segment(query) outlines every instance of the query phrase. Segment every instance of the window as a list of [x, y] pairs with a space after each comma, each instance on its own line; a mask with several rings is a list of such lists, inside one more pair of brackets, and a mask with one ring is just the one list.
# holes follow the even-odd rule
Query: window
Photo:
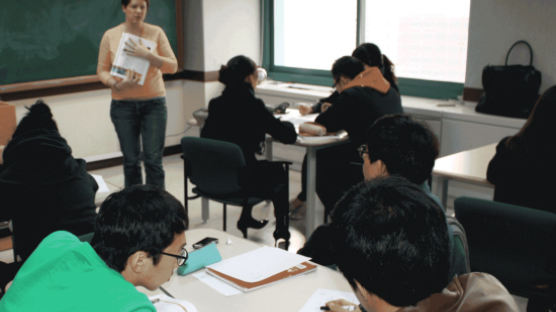
[[357, 23], [357, 0], [300, 0], [274, 0], [274, 65], [279, 66], [299, 68], [329, 70], [333, 61], [342, 56], [356, 45]]
[[401, 94], [442, 98], [455, 98], [462, 93], [465, 77], [470, 0], [443, 1], [439, 0], [414, 1], [410, 0], [392, 0], [386, 1], [370, 0], [263, 0], [265, 27], [264, 58], [263, 64], [269, 71], [269, 77], [278, 80], [330, 85], [332, 80], [329, 71], [333, 61], [344, 55], [350, 55], [359, 42], [375, 42], [395, 65], [395, 72], [399, 79]]
[[409, 1], [405, 0], [373, 1], [367, 0], [365, 11], [365, 24], [364, 41], [376, 43], [381, 49], [396, 65], [396, 74], [401, 77], [441, 81], [464, 83], [465, 79], [468, 25], [470, 0], [447, 1], [443, 0]]

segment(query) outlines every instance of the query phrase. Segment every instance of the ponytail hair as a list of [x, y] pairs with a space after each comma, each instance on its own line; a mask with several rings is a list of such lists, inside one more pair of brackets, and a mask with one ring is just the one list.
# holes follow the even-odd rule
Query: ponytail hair
[[245, 82], [245, 78], [252, 74], [256, 71], [256, 65], [254, 61], [247, 57], [243, 55], [239, 55], [232, 58], [228, 61], [226, 65], [222, 65], [219, 71], [219, 76], [218, 80], [222, 83], [227, 86], [236, 85], [240, 85]]
[[51, 130], [58, 131], [57, 123], [53, 120], [53, 116], [49, 107], [42, 99], [38, 99], [31, 107], [27, 108], [28, 112], [21, 120], [18, 125], [13, 135], [14, 138], [26, 132], [38, 129]]
[[391, 86], [398, 91], [399, 91], [397, 84], [397, 78], [394, 73], [394, 65], [389, 59], [386, 55], [382, 54], [380, 49], [377, 45], [370, 43], [364, 43], [360, 45], [353, 51], [352, 56], [358, 59], [365, 64], [372, 67], [374, 66], [378, 67], [381, 71], [386, 80], [390, 82]]

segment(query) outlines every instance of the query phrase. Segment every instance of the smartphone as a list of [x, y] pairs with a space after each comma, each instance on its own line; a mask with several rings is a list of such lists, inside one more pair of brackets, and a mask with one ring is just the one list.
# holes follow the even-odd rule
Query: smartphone
[[213, 242], [218, 243], [218, 239], [216, 238], [210, 237], [206, 237], [201, 240], [193, 244], [193, 248], [195, 249], [199, 249]]

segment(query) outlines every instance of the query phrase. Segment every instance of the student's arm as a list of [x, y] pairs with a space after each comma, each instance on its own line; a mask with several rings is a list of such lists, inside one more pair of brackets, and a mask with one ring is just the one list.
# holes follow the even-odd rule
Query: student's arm
[[499, 142], [496, 148], [496, 152], [493, 158], [490, 160], [487, 171], [487, 180], [494, 185], [506, 179], [511, 172], [512, 164], [505, 146], [507, 141], [510, 137], [506, 137]]
[[297, 134], [294, 127], [292, 123], [288, 122], [283, 122], [274, 117], [275, 116], [266, 109], [264, 104], [261, 100], [257, 99], [258, 102], [256, 106], [257, 108], [257, 113], [253, 115], [259, 117], [261, 123], [265, 128], [265, 132], [270, 134], [274, 138], [279, 141], [286, 144], [294, 144], [297, 138]]
[[344, 93], [342, 93], [338, 98], [337, 102], [333, 105], [329, 107], [326, 111], [322, 113], [316, 118], [315, 122], [325, 127], [328, 132], [335, 132], [344, 129], [345, 125], [346, 119], [349, 113], [347, 109], [349, 101], [349, 96]]

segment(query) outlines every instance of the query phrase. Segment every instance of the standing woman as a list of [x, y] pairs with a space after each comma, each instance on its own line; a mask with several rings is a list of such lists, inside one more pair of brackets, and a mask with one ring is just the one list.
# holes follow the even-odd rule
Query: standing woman
[[[124, 165], [125, 187], [143, 183], [140, 161], [141, 148], [140, 137], [142, 141], [143, 154], [146, 176], [146, 183], [164, 188], [164, 171], [162, 165], [162, 154], [164, 146], [167, 117], [167, 113], [164, 82], [162, 78], [162, 73], [175, 73], [177, 69], [177, 61], [164, 31], [159, 27], [144, 22], [149, 4], [149, 0], [122, 0], [122, 10], [125, 15], [125, 22], [106, 31], [100, 43], [97, 72], [101, 82], [112, 89], [112, 98], [110, 115], [119, 139], [121, 149], [124, 159]], [[156, 43], [156, 48], [152, 51], [148, 50], [142, 43], [131, 40], [126, 42], [124, 51], [129, 55], [145, 59], [150, 63], [144, 84], [139, 86], [140, 76], [130, 71], [124, 80], [110, 75], [110, 71], [123, 33], [129, 33]]]

